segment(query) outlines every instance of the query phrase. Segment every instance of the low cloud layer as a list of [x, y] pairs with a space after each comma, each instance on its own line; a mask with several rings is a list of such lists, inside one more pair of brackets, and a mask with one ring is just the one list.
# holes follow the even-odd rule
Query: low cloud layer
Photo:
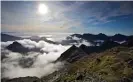
[[79, 47], [80, 46], [83, 44], [87, 46], [92, 46], [93, 44], [92, 43], [87, 41], [87, 40], [80, 38], [79, 38], [75, 36], [71, 37], [70, 36], [71, 40], [73, 40], [78, 41], [70, 44], [73, 44]]
[[34, 48], [38, 48], [43, 51], [45, 52], [43, 53], [35, 52], [31, 51], [33, 52], [28, 52], [27, 54], [23, 54], [12, 52], [4, 48], [10, 44], [14, 43], [10, 41], [11, 42], [2, 42], [1, 45], [2, 48], [1, 49], [2, 54], [1, 52], [2, 62], [1, 60], [2, 66], [1, 64], [2, 72], [1, 70], [2, 74], [2, 78], [14, 78], [18, 77], [33, 76], [41, 77], [49, 74], [57, 70], [64, 65], [63, 64], [62, 62], [51, 63], [54, 61], [59, 57], [60, 57], [61, 53], [62, 53], [70, 47], [71, 46], [66, 46], [60, 45], [50, 44], [44, 41], [40, 41], [38, 42], [32, 41], [28, 39], [23, 39], [25, 40], [19, 40], [17, 41], [23, 45], [23, 46], [31, 49]]

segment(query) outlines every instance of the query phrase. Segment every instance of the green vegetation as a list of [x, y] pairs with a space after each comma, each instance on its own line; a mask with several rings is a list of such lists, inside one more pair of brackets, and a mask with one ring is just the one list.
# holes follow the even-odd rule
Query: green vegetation
[[[125, 78], [129, 80], [132, 79], [131, 77], [133, 77], [133, 48], [121, 47], [115, 47], [117, 48], [113, 48], [104, 52], [100, 53], [96, 55], [92, 58], [91, 57], [91, 56], [86, 57], [81, 59], [80, 60], [75, 62], [71, 64], [68, 70], [68, 73], [64, 75], [63, 74], [60, 78], [60, 82], [64, 81], [69, 82], [75, 82], [75, 80], [77, 80], [78, 75], [81, 75], [85, 78], [81, 78], [84, 79], [89, 75], [93, 75], [95, 78], [95, 76], [108, 82], [118, 82], [124, 79]], [[93, 55], [95, 54], [90, 54]]]

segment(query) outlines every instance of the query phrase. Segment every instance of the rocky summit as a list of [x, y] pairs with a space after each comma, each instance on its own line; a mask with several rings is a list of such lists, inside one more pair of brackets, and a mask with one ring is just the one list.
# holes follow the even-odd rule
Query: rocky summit
[[87, 55], [83, 50], [79, 48], [74, 45], [72, 46], [68, 49], [68, 50], [61, 54], [61, 56], [56, 60], [58, 61], [62, 61], [73, 62], [79, 59], [79, 58], [83, 58], [82, 57]]

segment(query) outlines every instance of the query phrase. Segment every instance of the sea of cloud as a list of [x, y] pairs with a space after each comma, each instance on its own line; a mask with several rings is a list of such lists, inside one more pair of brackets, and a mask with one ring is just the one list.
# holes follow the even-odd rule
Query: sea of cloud
[[75, 36], [71, 37], [73, 41], [74, 40], [79, 41], [76, 43], [71, 43], [73, 44], [79, 47], [79, 46], [83, 44], [87, 46], [93, 46], [91, 43], [86, 40], [85, 40], [81, 38], [79, 38]]
[[38, 48], [42, 51], [45, 51], [42, 53], [38, 52], [34, 52], [32, 51], [25, 54], [14, 52], [7, 50], [6, 47], [7, 46], [13, 43], [13, 41], [1, 42], [1, 70], [2, 74], [1, 77], [4, 78], [14, 78], [18, 77], [33, 76], [41, 77], [49, 74], [57, 70], [63, 66], [63, 62], [54, 62], [59, 56], [60, 58], [61, 53], [62, 53], [70, 47], [70, 46], [63, 45], [59, 44], [51, 44], [44, 41], [42, 41], [36, 42], [29, 39], [22, 39], [24, 40], [19, 40], [17, 41], [25, 47], [26, 47], [30, 49], [34, 48]]
[[[13, 78], [22, 77], [31, 76], [35, 76], [41, 78], [39, 77], [45, 76], [55, 71], [60, 69], [63, 65], [65, 63], [61, 62], [55, 62], [57, 63], [53, 62], [58, 59], [62, 53], [68, 49], [71, 45], [75, 45], [79, 47], [82, 44], [86, 44], [84, 45], [89, 46], [93, 45], [89, 42], [80, 38], [74, 36], [73, 38], [72, 36], [72, 40], [76, 40], [78, 42], [76, 43], [70, 43], [69, 45], [53, 44], [46, 42], [43, 40], [41, 40], [37, 42], [29, 39], [17, 40], [17, 41], [25, 47], [31, 49], [39, 49], [44, 53], [33, 51], [31, 51], [25, 54], [15, 52], [9, 51], [11, 50], [6, 49], [6, 47], [14, 42], [14, 41], [1, 42], [1, 77], [4, 78]], [[53, 38], [54, 39], [54, 41], [61, 42], [63, 40], [67, 40], [67, 39], [63, 37], [63, 38], [61, 37], [57, 39], [56, 39], [48, 35], [47, 39], [53, 41]]]

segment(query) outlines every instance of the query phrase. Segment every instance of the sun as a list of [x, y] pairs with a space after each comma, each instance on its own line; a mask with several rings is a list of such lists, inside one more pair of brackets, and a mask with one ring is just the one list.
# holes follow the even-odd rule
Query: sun
[[38, 9], [39, 14], [42, 14], [43, 15], [48, 13], [48, 7], [44, 4], [39, 4]]

